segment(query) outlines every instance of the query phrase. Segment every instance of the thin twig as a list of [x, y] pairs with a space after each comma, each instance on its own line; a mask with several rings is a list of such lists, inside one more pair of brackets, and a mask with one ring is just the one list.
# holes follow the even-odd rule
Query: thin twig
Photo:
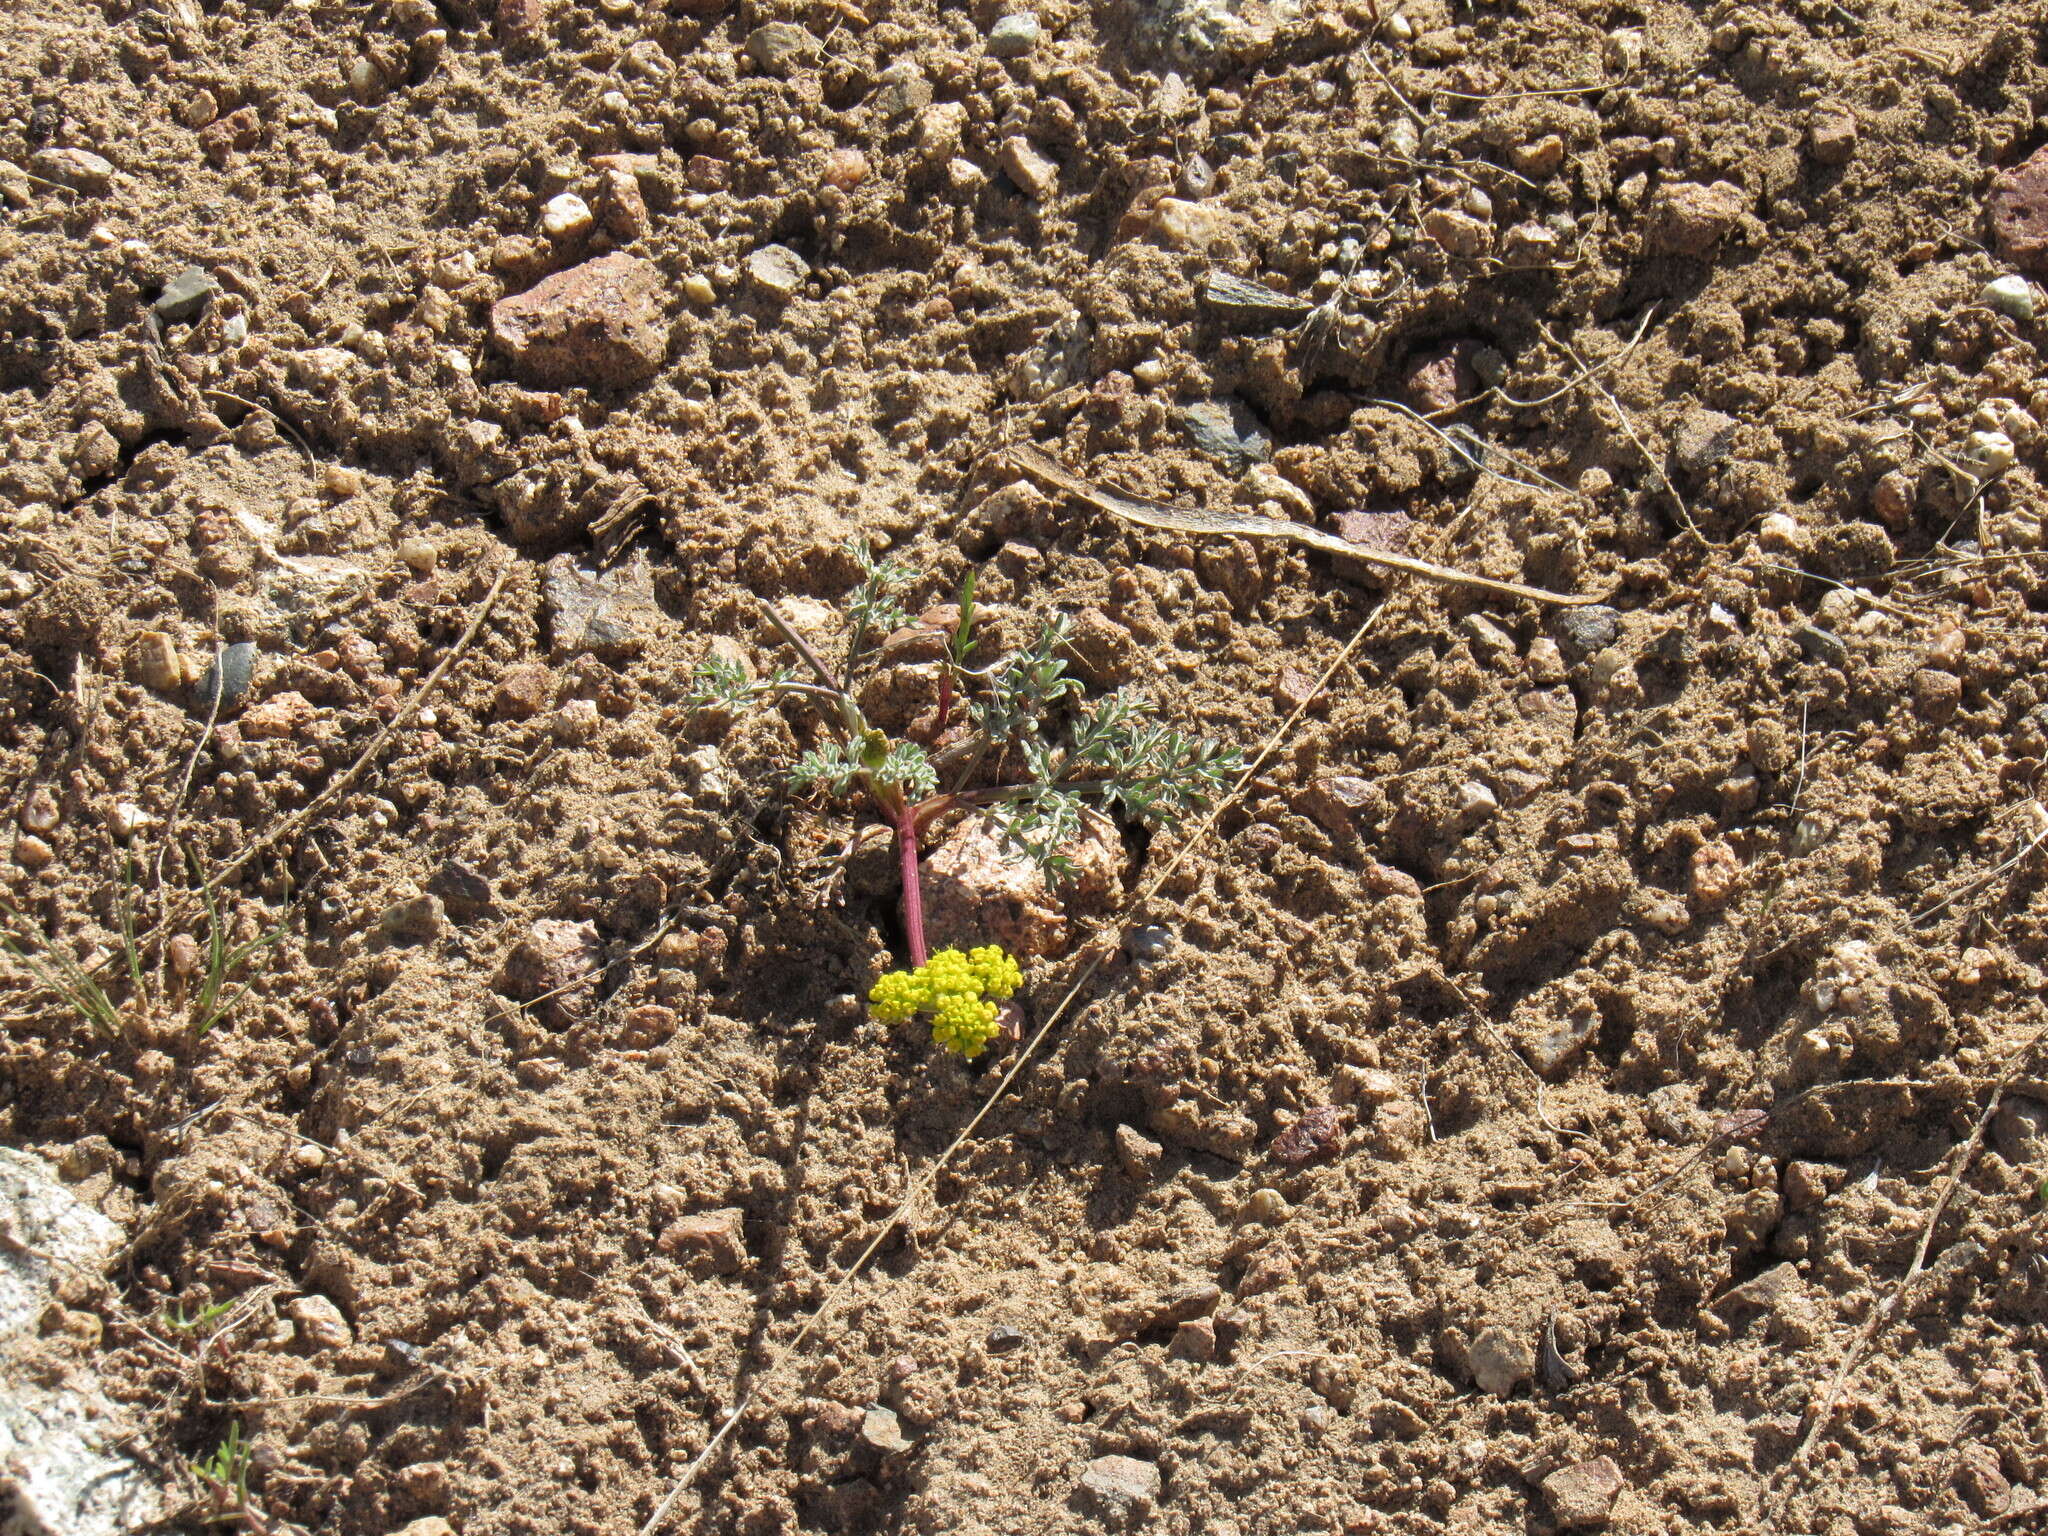
[[1988, 1128], [2003, 1102], [2008, 1087], [2048, 1033], [2048, 1024], [2035, 1031], [2013, 1057], [2010, 1069], [1991, 1093], [1968, 1139], [1962, 1146], [1921, 1231], [1911, 1263], [1882, 1304], [1874, 1308], [1826, 1388], [1819, 1410], [1815, 1413], [1787, 1467], [1803, 1467], [1818, 1436], [1831, 1422], [1842, 1390], [1883, 1327], [1898, 1314], [1910, 1290], [1923, 1271], [1936, 1232], [1963, 1177], [1982, 1145]]
[[290, 818], [256, 839], [218, 869], [198, 893], [186, 893], [186, 900], [177, 907], [168, 906], [149, 937], [154, 937], [182, 916], [181, 908], [231, 882], [243, 870], [274, 846], [294, 838], [323, 810], [358, 781], [389, 739], [411, 723], [454, 666], [465, 656], [482, 629], [518, 562], [508, 557], [455, 646], [448, 653], [362, 751], [350, 767]]

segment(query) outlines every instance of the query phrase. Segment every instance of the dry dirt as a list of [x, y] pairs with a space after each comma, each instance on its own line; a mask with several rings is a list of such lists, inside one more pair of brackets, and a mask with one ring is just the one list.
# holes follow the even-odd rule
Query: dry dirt
[[[148, 973], [111, 1038], [9, 968], [0, 1140], [45, 1155], [133, 1237], [112, 1273], [71, 1277], [16, 1370], [104, 1372], [142, 1418], [141, 1453], [176, 1470], [240, 1424], [255, 1443], [247, 1529], [382, 1534], [439, 1515], [463, 1534], [637, 1531], [741, 1397], [747, 1411], [668, 1511], [668, 1530], [1211, 1533], [1777, 1530], [1863, 1536], [2030, 1526], [2044, 1476], [2048, 1064], [2030, 1056], [2047, 956], [2041, 323], [1979, 299], [2000, 262], [1983, 205], [1996, 172], [2037, 148], [2048, 79], [2039, 11], [2023, 3], [1565, 4], [1040, 0], [1036, 41], [999, 58], [995, 1], [570, 0], [37, 0], [0, 18], [1, 755], [13, 931], [82, 959], [117, 956], [130, 903]], [[1004, 1098], [808, 1337], [804, 1324], [1015, 1057], [968, 1066], [868, 1019], [858, 995], [902, 951], [887, 857], [828, 879], [846, 821], [782, 787], [817, 721], [796, 705], [728, 729], [683, 707], [689, 668], [715, 639], [762, 666], [779, 655], [756, 598], [818, 622], [851, 584], [851, 534], [917, 566], [916, 605], [946, 599], [971, 563], [1012, 615], [1097, 612], [1105, 660], [1196, 730], [1256, 749], [1371, 614], [1365, 639], [1138, 921], [1172, 936], [1140, 962], [1107, 913], [1075, 918], [1111, 954]], [[996, 450], [1024, 440], [1133, 493], [1314, 521], [1401, 511], [1410, 551], [1488, 575], [1611, 596], [1572, 612], [1370, 573], [1270, 542], [1142, 534], [1018, 481]], [[654, 264], [655, 329], [545, 383], [491, 342], [491, 304], [609, 248]], [[199, 886], [248, 851], [219, 898], [238, 940], [285, 926], [220, 1028], [188, 1030]], [[516, 1007], [504, 963], [543, 919], [573, 938], [560, 996]], [[1271, 464], [1234, 462], [1189, 435], [1182, 407], [1229, 397], [1272, 439]], [[1260, 315], [1203, 301], [1220, 272], [1328, 307]], [[213, 725], [197, 672], [236, 642], [255, 650]], [[1035, 1026], [1079, 971], [1076, 957], [1035, 965], [1021, 998]], [[575, 616], [597, 543], [611, 563], [603, 623]], [[215, 291], [154, 320], [162, 286], [197, 265]], [[1128, 832], [1134, 889], [1183, 841]], [[550, 236], [542, 209], [567, 191], [597, 222]]]

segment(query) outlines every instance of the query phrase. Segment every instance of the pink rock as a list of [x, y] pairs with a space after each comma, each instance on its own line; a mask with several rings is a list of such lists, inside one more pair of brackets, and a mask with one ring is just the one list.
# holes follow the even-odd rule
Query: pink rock
[[573, 923], [562, 919], [537, 920], [502, 965], [495, 987], [501, 994], [532, 1005], [535, 1016], [550, 1027], [563, 1028], [577, 1021], [589, 1006], [603, 961], [602, 947], [594, 926], [588, 922]]
[[1473, 366], [1473, 358], [1480, 349], [1479, 342], [1463, 339], [1417, 353], [1409, 362], [1404, 373], [1404, 388], [1410, 404], [1419, 412], [1432, 416], [1454, 412], [1480, 389], [1480, 382]]
[[2048, 147], [2044, 147], [2020, 164], [1998, 173], [1988, 201], [1992, 233], [2001, 256], [2034, 275], [2048, 275]]
[[550, 275], [525, 292], [499, 301], [491, 309], [491, 338], [522, 382], [544, 386], [618, 388], [644, 381], [660, 368], [666, 357], [668, 333], [664, 319], [663, 282], [659, 269], [644, 259], [614, 253]]
[[1124, 849], [1113, 824], [1092, 811], [1085, 817], [1083, 834], [1062, 850], [1076, 866], [1072, 880], [1054, 891], [1040, 868], [1024, 851], [1005, 841], [998, 822], [981, 814], [962, 822], [925, 862], [921, 880], [930, 948], [998, 943], [1021, 961], [1061, 954], [1072, 939], [1071, 911], [1098, 909], [1120, 896]]
[[1648, 213], [1647, 247], [1655, 253], [1693, 257], [1704, 255], [1735, 226], [1750, 203], [1748, 195], [1741, 187], [1724, 181], [1711, 184], [1673, 183], [1660, 187], [1651, 198]]
[[1611, 1457], [1604, 1456], [1554, 1471], [1542, 1480], [1541, 1488], [1553, 1514], [1563, 1529], [1577, 1529], [1605, 1524], [1609, 1518], [1611, 1507], [1625, 1485], [1621, 1470]]
[[241, 733], [249, 739], [289, 739], [298, 735], [310, 725], [316, 714], [314, 706], [299, 692], [284, 691], [247, 709], [241, 719]]
[[684, 1259], [694, 1268], [714, 1274], [730, 1274], [742, 1268], [747, 1258], [744, 1236], [744, 1212], [734, 1207], [686, 1216], [671, 1223], [657, 1239], [657, 1246], [664, 1253]]

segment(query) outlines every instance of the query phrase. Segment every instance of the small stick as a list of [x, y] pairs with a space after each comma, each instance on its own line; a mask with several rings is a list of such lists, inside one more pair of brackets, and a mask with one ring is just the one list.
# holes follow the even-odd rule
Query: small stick
[[2048, 1024], [2036, 1030], [2013, 1057], [2011, 1067], [1989, 1097], [1970, 1137], [1962, 1146], [1921, 1231], [1910, 1266], [1881, 1305], [1875, 1307], [1829, 1383], [1820, 1408], [1809, 1423], [1802, 1440], [1786, 1466], [1803, 1466], [1818, 1436], [1831, 1422], [1841, 1391], [1882, 1328], [1898, 1314], [1910, 1289], [1923, 1271], [1934, 1235], [1963, 1177], [1982, 1145], [1987, 1131], [2011, 1083], [2048, 1033]]
[[[243, 851], [222, 865], [204, 885], [206, 893], [219, 889], [272, 847], [296, 837], [318, 813], [355, 785], [388, 740], [399, 730], [409, 725], [449, 672], [468, 652], [493, 610], [517, 562], [508, 558], [457, 643], [363, 750], [349, 768], [285, 822], [251, 842]], [[182, 915], [178, 906], [167, 909], [148, 937], [154, 938]], [[194, 898], [188, 892], [184, 907]]]

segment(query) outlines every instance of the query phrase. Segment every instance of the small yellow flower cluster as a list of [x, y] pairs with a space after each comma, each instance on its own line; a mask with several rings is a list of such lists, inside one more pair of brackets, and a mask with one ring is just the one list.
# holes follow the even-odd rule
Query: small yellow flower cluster
[[878, 978], [869, 996], [873, 1016], [881, 1022], [901, 1022], [927, 1010], [933, 1015], [933, 1042], [970, 1060], [980, 1055], [997, 1032], [995, 1000], [1009, 999], [1021, 983], [1021, 969], [1001, 947], [987, 944], [965, 952], [955, 948], [942, 949], [913, 971], [892, 971]]

